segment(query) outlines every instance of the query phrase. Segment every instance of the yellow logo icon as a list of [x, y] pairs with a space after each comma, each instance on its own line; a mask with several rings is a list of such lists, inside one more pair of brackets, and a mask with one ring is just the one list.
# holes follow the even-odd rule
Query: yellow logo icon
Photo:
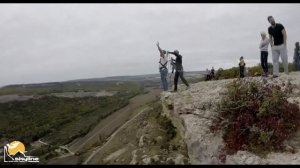
[[22, 142], [18, 141], [14, 141], [10, 143], [5, 145], [4, 148], [4, 162], [39, 162], [39, 158], [34, 156], [27, 156], [25, 153], [28, 151], [25, 151], [25, 146]]
[[7, 151], [10, 155], [14, 155], [18, 153], [19, 152], [23, 154], [25, 153], [25, 147], [23, 143], [19, 141], [14, 141], [8, 144], [7, 145]]

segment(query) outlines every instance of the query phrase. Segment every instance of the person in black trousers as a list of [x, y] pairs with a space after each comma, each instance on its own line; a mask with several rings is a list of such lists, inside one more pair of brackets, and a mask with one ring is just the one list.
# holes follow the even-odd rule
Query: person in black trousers
[[178, 91], [177, 90], [177, 89], [178, 78], [179, 76], [182, 81], [187, 87], [187, 89], [191, 87], [189, 85], [188, 83], [184, 77], [183, 74], [182, 58], [182, 55], [180, 55], [178, 50], [173, 51], [175, 52], [169, 52], [167, 53], [172, 54], [176, 56], [175, 65], [175, 71], [176, 69], [174, 80], [174, 92]]
[[241, 55], [239, 64], [240, 74], [240, 78], [244, 78], [245, 77], [244, 73], [245, 69], [245, 65], [247, 64], [245, 64], [243, 56], [242, 57]]

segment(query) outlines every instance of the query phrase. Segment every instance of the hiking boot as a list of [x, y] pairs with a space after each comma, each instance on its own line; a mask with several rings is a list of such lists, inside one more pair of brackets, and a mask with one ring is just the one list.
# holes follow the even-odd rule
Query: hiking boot
[[266, 77], [269, 77], [267, 76], [269, 75], [267, 71], [265, 74]]
[[272, 78], [276, 78], [280, 76], [274, 75], [273, 74]]
[[264, 72], [262, 74], [263, 77], [268, 77], [268, 73]]

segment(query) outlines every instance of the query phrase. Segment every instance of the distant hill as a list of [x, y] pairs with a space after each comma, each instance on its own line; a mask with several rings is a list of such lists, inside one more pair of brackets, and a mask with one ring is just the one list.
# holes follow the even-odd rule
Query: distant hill
[[[154, 74], [147, 74], [143, 75], [125, 76], [115, 76], [100, 78], [94, 78], [84, 79], [72, 80], [66, 82], [74, 82], [91, 81], [137, 81], [153, 79], [160, 79], [160, 74], [158, 73]], [[184, 75], [187, 77], [193, 77], [199, 75], [204, 75], [205, 73], [205, 71], [188, 71], [187, 73], [186, 71]]]
[[[88, 83], [92, 84], [98, 82], [105, 82], [103, 83], [112, 82], [129, 82], [131, 81], [143, 83], [147, 82], [149, 86], [149, 82], [152, 84], [160, 82], [160, 76], [159, 72], [154, 74], [135, 75], [133, 76], [115, 76], [99, 78], [78, 79], [66, 81], [58, 82], [37, 83], [31, 84], [22, 84], [8, 85], [1, 88], [0, 89], [11, 88], [29, 88], [42, 87], [61, 88], [65, 86], [66, 85], [71, 84], [78, 84], [83, 83], [87, 84]], [[187, 71], [189, 72], [184, 72], [184, 77], [189, 78], [200, 77], [205, 74], [205, 71]], [[174, 77], [175, 71], [173, 75], [172, 73], [172, 78]]]

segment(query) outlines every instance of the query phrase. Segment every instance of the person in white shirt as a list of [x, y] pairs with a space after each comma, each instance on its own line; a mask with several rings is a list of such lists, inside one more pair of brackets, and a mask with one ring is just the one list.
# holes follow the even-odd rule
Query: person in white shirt
[[161, 79], [162, 87], [164, 91], [168, 91], [168, 84], [167, 80], [168, 70], [168, 52], [165, 52], [167, 51], [161, 49], [159, 45], [159, 42], [157, 42], [157, 46], [160, 53], [159, 70], [161, 77]]
[[260, 55], [261, 60], [261, 64], [263, 71], [262, 77], [263, 76], [268, 76], [268, 49], [269, 43], [270, 43], [268, 38], [266, 37], [266, 33], [262, 31], [261, 34], [261, 39], [262, 37], [259, 47], [260, 51], [261, 55], [260, 53], [261, 57]]

